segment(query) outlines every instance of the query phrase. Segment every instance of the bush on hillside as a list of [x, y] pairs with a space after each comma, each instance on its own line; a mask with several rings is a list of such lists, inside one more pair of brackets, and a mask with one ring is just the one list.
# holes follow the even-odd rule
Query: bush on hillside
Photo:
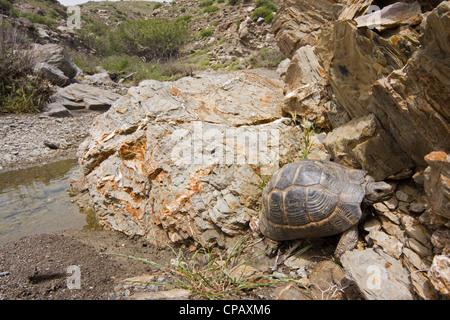
[[30, 49], [29, 43], [24, 35], [11, 26], [1, 25], [0, 28], [0, 112], [12, 112], [16, 113], [37, 111], [44, 107], [53, 92], [50, 87], [48, 82], [39, 75], [34, 72], [35, 59]]
[[118, 28], [117, 32], [111, 33], [110, 40], [113, 52], [120, 53], [127, 53], [131, 55], [137, 55], [148, 60], [167, 60], [178, 56], [180, 48], [189, 40], [190, 34], [183, 21], [176, 21], [149, 19], [147, 20], [138, 20], [122, 23]]

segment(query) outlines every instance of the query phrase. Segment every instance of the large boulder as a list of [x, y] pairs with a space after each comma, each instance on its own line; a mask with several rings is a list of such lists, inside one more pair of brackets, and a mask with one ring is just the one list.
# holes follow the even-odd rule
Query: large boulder
[[[37, 64], [41, 62], [41, 66], [43, 69], [44, 75], [50, 74], [50, 81], [54, 76], [52, 71], [52, 67], [57, 69], [61, 71], [64, 76], [69, 80], [74, 78], [77, 74], [79, 72], [79, 68], [72, 62], [68, 54], [63, 47], [57, 44], [49, 44], [41, 45], [35, 44], [33, 50]], [[62, 85], [66, 85], [70, 82], [65, 81]], [[59, 85], [59, 82], [54, 84]], [[61, 78], [60, 74], [58, 78]]]
[[85, 109], [89, 110], [102, 111], [108, 110], [113, 103], [120, 98], [120, 94], [111, 91], [86, 84], [79, 83], [75, 83], [61, 89], [60, 87], [52, 99], [62, 105], [69, 110]]
[[413, 167], [413, 163], [386, 132], [373, 114], [352, 120], [346, 124], [335, 129], [325, 137], [324, 143], [335, 162], [351, 167], [360, 168], [364, 168], [372, 176], [377, 180], [381, 180], [399, 173]]
[[203, 73], [172, 82], [144, 81], [137, 86], [130, 88], [127, 95], [119, 99], [107, 112], [96, 118], [90, 132], [90, 137], [81, 144], [78, 154], [82, 172], [72, 185], [79, 190], [87, 190], [100, 223], [130, 235], [139, 235], [179, 242], [184, 242], [193, 239], [204, 241], [210, 239], [220, 243], [228, 236], [233, 236], [248, 230], [250, 219], [258, 216], [261, 192], [264, 182], [278, 167], [280, 159], [293, 158], [292, 152], [299, 149], [300, 129], [292, 125], [290, 120], [281, 117], [280, 102], [282, 95], [282, 83], [260, 75], [252, 71], [229, 73]]

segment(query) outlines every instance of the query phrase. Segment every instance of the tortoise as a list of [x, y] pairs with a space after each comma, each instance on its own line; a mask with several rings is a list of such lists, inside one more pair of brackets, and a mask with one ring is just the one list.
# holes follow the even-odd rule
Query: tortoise
[[335, 251], [337, 257], [347, 250], [351, 250], [356, 246], [358, 238], [357, 226], [363, 217], [361, 206], [362, 202], [369, 205], [387, 198], [392, 194], [392, 186], [385, 182], [377, 182], [371, 177], [364, 170], [349, 168], [330, 161], [308, 160], [303, 160], [298, 162], [287, 164], [277, 171], [263, 190], [261, 219], [259, 223], [262, 234], [272, 240], [279, 241], [330, 236], [343, 233]]

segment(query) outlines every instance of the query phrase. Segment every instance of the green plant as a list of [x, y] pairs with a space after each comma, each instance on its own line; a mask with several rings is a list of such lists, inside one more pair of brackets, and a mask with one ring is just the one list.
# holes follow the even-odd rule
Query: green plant
[[237, 5], [240, 1], [241, 0], [228, 0], [228, 5]]
[[153, 261], [136, 257], [112, 253], [107, 254], [129, 258], [143, 262], [169, 275], [172, 281], [164, 283], [158, 282], [149, 282], [133, 281], [138, 283], [169, 286], [186, 289], [211, 300], [222, 297], [226, 297], [244, 291], [248, 291], [257, 288], [283, 282], [294, 282], [304, 287], [303, 284], [291, 278], [272, 275], [255, 274], [245, 273], [250, 267], [248, 263], [266, 253], [270, 248], [245, 260], [244, 255], [246, 238], [237, 241], [228, 253], [223, 253], [212, 247], [209, 243], [203, 244], [199, 243], [199, 248], [189, 258], [181, 249], [177, 250], [162, 240], [150, 239], [161, 242], [169, 248], [174, 256], [169, 266], [162, 265]]
[[199, 3], [199, 7], [207, 7], [213, 5], [214, 1], [212, 0], [203, 0], [203, 1]]
[[258, 7], [260, 8], [257, 8], [252, 12], [251, 17], [252, 19], [256, 19], [260, 17], [264, 18], [269, 15], [272, 14], [272, 10], [268, 8], [264, 7]]
[[184, 22], [180, 21], [174, 21], [162, 19], [150, 19], [146, 20], [136, 20], [122, 23], [116, 32], [111, 32], [110, 37], [110, 43], [113, 44], [113, 52], [124, 52], [131, 55], [137, 55], [148, 60], [167, 60], [177, 56], [181, 47], [189, 40], [190, 32], [186, 27]]
[[159, 2], [155, 4], [153, 8], [153, 9], [157, 9], [163, 6], [164, 4], [160, 2]]
[[302, 140], [301, 145], [301, 159], [308, 159], [310, 152], [312, 151], [313, 145], [312, 137], [315, 135], [315, 129], [314, 124], [306, 120], [304, 120], [302, 124], [303, 132]]
[[11, 10], [12, 6], [10, 2], [7, 0], [0, 0], [0, 12], [5, 14], [9, 14]]
[[27, 18], [34, 23], [43, 24], [44, 24], [50, 27], [56, 27], [57, 25], [56, 21], [50, 18], [45, 17], [38, 14], [23, 12], [22, 12], [19, 14], [21, 18], [22, 17]]
[[258, 9], [260, 7], [264, 7], [269, 9], [273, 12], [275, 12], [279, 9], [278, 8], [274, 2], [272, 1], [274, 0], [257, 0], [255, 1], [255, 5]]
[[256, 68], [277, 68], [280, 62], [284, 60], [285, 58], [284, 54], [277, 48], [275, 49], [265, 48], [252, 55], [249, 59], [249, 63]]
[[212, 36], [214, 32], [212, 28], [210, 27], [208, 28], [204, 28], [200, 30], [200, 37], [203, 38], [209, 37]]
[[212, 13], [217, 11], [220, 10], [219, 7], [215, 6], [207, 6], [209, 7], [204, 7], [206, 8], [202, 11], [205, 13]]
[[272, 13], [268, 14], [264, 19], [265, 23], [266, 23], [270, 24], [273, 20], [275, 17], [276, 16]]
[[17, 113], [38, 111], [47, 103], [53, 91], [46, 80], [39, 74], [34, 71], [35, 62], [35, 58], [30, 48], [30, 43], [25, 34], [6, 24], [0, 25], [0, 111]]

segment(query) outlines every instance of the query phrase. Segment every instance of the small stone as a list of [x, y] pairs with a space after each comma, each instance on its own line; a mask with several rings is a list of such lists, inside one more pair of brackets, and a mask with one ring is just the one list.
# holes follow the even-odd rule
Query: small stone
[[428, 272], [428, 276], [430, 280], [436, 289], [440, 292], [445, 295], [450, 296], [450, 257], [442, 255], [438, 255], [434, 257], [432, 265]]
[[427, 300], [437, 300], [439, 297], [436, 291], [436, 290], [430, 280], [420, 272], [416, 271], [412, 271], [414, 272], [411, 272], [411, 281], [414, 288], [414, 290], [422, 299]]
[[416, 214], [419, 214], [425, 211], [426, 207], [424, 203], [412, 203], [409, 208], [409, 211]]
[[44, 140], [43, 144], [47, 147], [54, 150], [59, 149], [59, 144], [57, 143], [52, 142], [48, 140]]

